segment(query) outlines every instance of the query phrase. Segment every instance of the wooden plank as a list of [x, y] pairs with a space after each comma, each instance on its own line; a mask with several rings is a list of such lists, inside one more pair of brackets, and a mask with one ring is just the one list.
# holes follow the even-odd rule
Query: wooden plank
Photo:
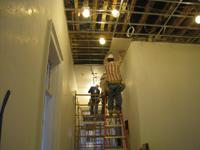
[[101, 51], [97, 50], [84, 50], [78, 49], [80, 50], [73, 50], [74, 53], [78, 52], [76, 53], [83, 53], [81, 52], [86, 53], [90, 53], [88, 52], [93, 53], [100, 52], [105, 53], [109, 50], [99, 50]]
[[[126, 10], [127, 4], [129, 3], [123, 3], [122, 10]], [[126, 12], [121, 12], [121, 14], [124, 14]]]
[[[166, 4], [163, 9], [163, 11], [169, 10], [164, 14], [166, 14], [170, 13], [174, 10], [169, 9], [172, 7], [172, 3], [166, 3]], [[165, 19], [165, 16], [158, 16], [154, 24], [156, 25], [160, 25], [164, 17]], [[145, 31], [149, 33], [154, 33], [157, 29], [159, 27], [150, 27], [149, 31]]]
[[[92, 36], [84, 33], [80, 35], [82, 35], [81, 37], [78, 33], [78, 35], [73, 33], [69, 33], [70, 38], [73, 39], [71, 38], [85, 39], [99, 39], [99, 35], [94, 35]], [[105, 34], [107, 35], [103, 34], [102, 34], [104, 37], [104, 39], [110, 39], [111, 41], [112, 37], [112, 34]]]
[[[103, 6], [103, 10], [107, 10], [108, 4], [108, 0], [105, 0]], [[106, 13], [102, 13], [102, 17], [101, 21], [106, 21]], [[105, 25], [106, 24], [102, 23], [100, 29], [102, 31], [104, 31], [104, 27]]]
[[[193, 38], [189, 38], [185, 41], [188, 43], [192, 40], [193, 40]], [[198, 36], [200, 33], [198, 30], [197, 33], [196, 31], [194, 36]], [[200, 39], [197, 39], [195, 43], [199, 43]], [[193, 41], [193, 43], [194, 43], [194, 42]]]
[[[75, 9], [78, 9], [78, 0], [74, 0], [74, 5]], [[79, 10], [75, 10], [75, 15], [77, 20], [78, 19], [79, 21], [78, 11]], [[79, 31], [80, 29], [80, 25], [78, 23], [76, 26], [76, 30]]]
[[[93, 9], [97, 9], [97, 3], [98, 1], [97, 0], [93, 0]], [[96, 13], [96, 11], [93, 11], [93, 14], [95, 14], [95, 15], [92, 16], [94, 22], [96, 21], [97, 16], [98, 15], [94, 13]], [[93, 23], [92, 24], [92, 31], [95, 31], [96, 27], [96, 23]], [[95, 35], [94, 32], [93, 35]]]
[[89, 135], [85, 136], [74, 136], [77, 137], [98, 137], [103, 138], [105, 136], [98, 136], [92, 135]]
[[[132, 13], [128, 14], [130, 13], [126, 13], [125, 15], [124, 22], [125, 23], [129, 22], [130, 19], [132, 15]], [[134, 7], [137, 1], [138, 0], [132, 0], [131, 3], [129, 11], [134, 11]], [[125, 32], [127, 28], [128, 25], [127, 24], [123, 24], [121, 31], [121, 32]]]
[[[189, 11], [190, 13], [193, 7], [192, 5], [186, 5], [180, 14], [181, 15], [188, 15]], [[180, 25], [183, 21], [184, 19], [185, 21], [185, 17], [178, 17], [180, 18], [176, 18], [175, 21], [173, 20], [170, 25]], [[172, 34], [172, 32], [177, 28], [168, 28], [167, 30], [166, 28], [165, 34], [168, 35]], [[167, 40], [167, 38], [164, 39]]]
[[[149, 0], [145, 8], [145, 12], [151, 12], [151, 10], [153, 6], [155, 3], [156, 2], [150, 1]], [[140, 23], [145, 23], [149, 15], [145, 14], [143, 14], [140, 19], [139, 22]], [[135, 33], [140, 33], [143, 27], [143, 26], [140, 25], [136, 27]]]
[[[185, 24], [183, 25], [192, 26], [195, 24], [195, 20], [193, 19], [189, 19], [183, 23]], [[188, 30], [187, 29], [183, 29], [179, 31], [175, 34], [178, 35], [183, 36]], [[174, 38], [174, 41], [178, 42], [180, 38], [176, 37], [178, 38]]]
[[105, 138], [107, 139], [112, 138], [125, 138], [125, 136], [106, 136]]
[[[112, 10], [116, 8], [117, 0], [113, 0]], [[114, 24], [108, 24], [108, 31], [111, 31], [111, 26]], [[113, 16], [110, 16], [109, 18], [109, 22], [110, 20], [112, 23], [113, 19]]]
[[[76, 47], [80, 46], [83, 47], [84, 46], [88, 46], [88, 44], [89, 43], [90, 46], [92, 47], [99, 46], [103, 46], [98, 42], [100, 41], [97, 42], [77, 42], [75, 41], [71, 43], [72, 48], [73, 47], [78, 46]], [[107, 43], [107, 41], [104, 45], [105, 47], [109, 47], [110, 46], [110, 42]]]

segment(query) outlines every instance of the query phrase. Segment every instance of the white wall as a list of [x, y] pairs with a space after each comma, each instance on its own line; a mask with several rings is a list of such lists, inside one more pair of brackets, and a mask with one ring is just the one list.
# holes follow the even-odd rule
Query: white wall
[[[73, 91], [77, 90], [73, 67], [73, 64], [67, 27], [66, 18], [64, 12], [63, 0], [47, 0], [49, 1], [31, 0], [27, 1], [23, 0], [1, 0], [0, 5], [0, 68], [0, 104], [2, 104], [6, 91], [11, 89], [11, 94], [4, 112], [3, 124], [2, 129], [1, 150], [41, 150], [43, 113], [44, 105], [45, 83], [46, 65], [48, 57], [47, 42], [47, 31], [49, 27], [49, 20], [52, 19], [54, 24], [60, 46], [63, 54], [64, 60], [59, 66], [58, 82], [57, 93], [58, 91], [57, 104], [58, 111], [56, 113], [56, 126], [55, 145], [56, 149], [62, 150], [71, 149], [73, 136], [72, 132], [73, 124], [73, 117], [72, 113], [74, 112], [73, 102]], [[32, 13], [28, 13], [30, 8], [32, 9]]]
[[200, 45], [180, 44], [159, 43], [141, 42], [132, 42], [126, 55], [121, 67], [122, 75], [127, 87], [123, 93], [123, 109], [125, 120], [129, 120], [130, 140], [130, 150], [137, 150], [145, 143], [149, 143], [150, 149], [157, 150], [175, 150], [179, 149], [183, 150], [194, 149], [199, 149], [200, 133], [199, 127], [200, 125], [200, 120], [199, 116], [200, 112], [200, 103], [199, 99], [200, 95], [200, 54]]

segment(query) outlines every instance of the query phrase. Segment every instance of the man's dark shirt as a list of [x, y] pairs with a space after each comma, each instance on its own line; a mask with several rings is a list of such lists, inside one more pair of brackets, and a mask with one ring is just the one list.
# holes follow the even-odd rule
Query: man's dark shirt
[[[88, 93], [95, 94], [100, 94], [100, 91], [97, 87], [93, 86], [89, 89]], [[95, 96], [91, 96], [91, 98], [95, 98]], [[98, 97], [97, 95], [96, 97]]]

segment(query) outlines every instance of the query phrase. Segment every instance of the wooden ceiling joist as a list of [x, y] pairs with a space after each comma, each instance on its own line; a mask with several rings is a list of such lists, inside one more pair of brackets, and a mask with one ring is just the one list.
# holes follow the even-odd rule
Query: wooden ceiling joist
[[[180, 25], [185, 19], [185, 17], [181, 18], [183, 17], [178, 17], [180, 18], [177, 17], [176, 19], [172, 21], [170, 25]], [[181, 13], [181, 15], [189, 15], [187, 14], [193, 10], [191, 9], [195, 6], [188, 5], [186, 6], [185, 7]], [[172, 32], [177, 28], [168, 28], [167, 30], [166, 28], [165, 34], [170, 35], [168, 34], [172, 34]], [[167, 39], [168, 38], [164, 39], [167, 40]]]
[[[93, 35], [93, 36], [86, 34], [81, 34], [82, 36], [71, 33], [69, 33], [70, 38], [75, 38], [84, 39], [88, 38], [86, 39], [99, 39], [99, 35]], [[106, 39], [110, 39], [111, 40], [112, 39], [112, 35], [111, 34], [107, 35], [103, 34], [105, 40]]]
[[[185, 43], [200, 44], [200, 25], [197, 25], [194, 20], [196, 15], [197, 5], [196, 0], [187, 0], [187, 4], [180, 1], [171, 1], [147, 0], [149, 1], [141, 0], [101, 0], [103, 1], [96, 0], [90, 1], [86, 0], [82, 1], [75, 0], [73, 1], [69, 1], [63, 0], [65, 5], [66, 15], [69, 32], [68, 32], [71, 44], [71, 50], [73, 54], [74, 64], [89, 65], [102, 65], [104, 56], [110, 48], [113, 37], [128, 38], [126, 35], [127, 33], [127, 27], [131, 26], [135, 27], [135, 32], [130, 38], [134, 41], [155, 41], [166, 42]], [[84, 3], [83, 5], [91, 8], [90, 9], [91, 17], [86, 19], [79, 15], [79, 13], [81, 10], [79, 5], [81, 1]], [[119, 10], [120, 15], [118, 18], [114, 18], [111, 14], [113, 9]], [[106, 41], [106, 44], [103, 46], [99, 44], [99, 40], [102, 35]]]
[[[191, 41], [195, 42], [193, 41], [194, 39], [193, 38], [189, 38], [185, 41], [188, 43], [193, 42]], [[198, 32], [195, 32], [195, 36], [198, 37], [200, 36], [200, 31], [196, 31]], [[200, 38], [196, 39], [198, 40], [195, 40], [198, 44], [200, 42], [198, 42], [200, 39]]]
[[[113, 0], [112, 10], [114, 10], [116, 8], [117, 0]], [[108, 30], [106, 31], [111, 31], [112, 24], [108, 24]], [[113, 20], [113, 16], [109, 16], [109, 21], [112, 22]]]
[[[159, 25], [161, 25], [162, 22], [165, 17], [166, 16], [158, 16], [154, 24]], [[169, 7], [170, 9], [172, 4], [170, 3], [166, 3], [163, 9], [163, 12], [167, 11], [166, 12], [167, 15], [169, 10]], [[147, 30], [147, 31], [147, 32], [151, 34], [151, 33], [155, 33], [155, 31], [156, 31], [158, 27], [152, 27], [149, 29], [148, 30], [146, 28], [146, 27], [145, 25], [145, 30]]]
[[[93, 9], [97, 9], [97, 3], [98, 1], [97, 0], [93, 0]], [[97, 17], [97, 15], [96, 13], [95, 15], [96, 11], [93, 11], [94, 15], [92, 17], [93, 22], [95, 22]], [[96, 29], [96, 23], [92, 23], [92, 31], [95, 31]], [[94, 36], [94, 33], [93, 34]]]
[[[194, 19], [189, 19], [185, 22], [183, 23], [187, 25], [187, 26], [191, 26], [194, 25], [195, 21]], [[179, 31], [175, 34], [178, 35], [183, 35], [189, 30], [183, 29]], [[179, 38], [175, 38], [174, 41], [177, 42], [179, 41]]]
[[[101, 47], [102, 45], [98, 42], [99, 43], [95, 43], [91, 42], [93, 43], [89, 42], [91, 43], [85, 42], [74, 42], [70, 44], [74, 47], [75, 46], [83, 46], [87, 47], [88, 45], [88, 44], [93, 47], [96, 46], [97, 46]], [[106, 47], [110, 46], [110, 43], [105, 43], [104, 46]]]
[[[108, 0], [104, 0], [103, 4], [104, 2], [103, 6], [103, 10], [107, 10], [108, 4]], [[106, 21], [106, 13], [102, 13], [102, 17], [101, 21]], [[100, 29], [100, 31], [104, 31], [104, 27], [105, 25], [106, 24], [102, 23]]]
[[[132, 15], [130, 12], [130, 14], [128, 13], [125, 14], [124, 23], [130, 22], [129, 21]], [[137, 0], [132, 0], [131, 3], [132, 4], [128, 7], [130, 7], [129, 11], [133, 11], [134, 9], [135, 3], [136, 5]], [[123, 24], [121, 31], [121, 32], [125, 32], [126, 30], [128, 25], [127, 24]]]
[[[75, 9], [78, 9], [78, 0], [74, 0], [74, 5]], [[75, 15], [77, 20], [78, 19], [79, 21], [79, 17], [80, 18], [78, 14], [78, 10], [75, 10]], [[80, 25], [78, 23], [76, 26], [76, 30], [79, 31], [80, 29]]]
[[[146, 4], [145, 12], [151, 12], [153, 5], [154, 7], [155, 2], [151, 1], [148, 1], [147, 6]], [[146, 22], [147, 19], [149, 15], [145, 14], [143, 14], [140, 19], [139, 22], [139, 23], [143, 23]], [[143, 26], [139, 25], [141, 26], [137, 26], [135, 32], [136, 33], [140, 33], [141, 29], [142, 31]]]
[[74, 50], [71, 52], [76, 53], [105, 53], [109, 50], [97, 50], [99, 51], [95, 50], [86, 50], [80, 49], [82, 50]]

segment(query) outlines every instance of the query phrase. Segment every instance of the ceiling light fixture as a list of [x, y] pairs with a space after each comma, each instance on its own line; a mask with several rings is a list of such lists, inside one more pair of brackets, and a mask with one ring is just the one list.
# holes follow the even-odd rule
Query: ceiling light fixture
[[200, 15], [196, 16], [196, 19], [195, 20], [197, 24], [200, 24]]
[[105, 39], [104, 38], [100, 38], [100, 44], [104, 45], [105, 43]]
[[83, 9], [82, 13], [85, 18], [89, 17], [90, 15], [89, 7], [83, 7]]
[[113, 9], [112, 12], [113, 17], [117, 18], [119, 15], [119, 11], [115, 9]]

